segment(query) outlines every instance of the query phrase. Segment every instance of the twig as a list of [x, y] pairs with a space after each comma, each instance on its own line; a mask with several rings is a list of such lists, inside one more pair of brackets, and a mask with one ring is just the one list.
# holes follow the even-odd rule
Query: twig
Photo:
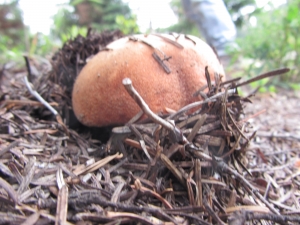
[[207, 201], [206, 200], [202, 203], [204, 203], [204, 206], [209, 215], [216, 221], [218, 225], [225, 225], [225, 224], [214, 211], [209, 205]]
[[[138, 188], [139, 191], [144, 194], [149, 194], [154, 197], [161, 201], [167, 209], [173, 209], [172, 205], [164, 198], [156, 192], [152, 190], [142, 186]], [[132, 190], [133, 189], [138, 189], [134, 186], [136, 185], [131, 185]]]
[[19, 198], [18, 194], [10, 184], [0, 177], [0, 187], [4, 190], [5, 190], [7, 194], [15, 204], [18, 204], [19, 202]]
[[[55, 221], [55, 217], [45, 211], [40, 211], [40, 210], [35, 208], [31, 208], [31, 207], [24, 204], [23, 204], [19, 206], [16, 206], [16, 209], [22, 211], [26, 211], [24, 210], [34, 213], [40, 213], [40, 217], [41, 216], [49, 220], [54, 222]], [[69, 225], [73, 225], [73, 224], [67, 221], [63, 224]]]
[[225, 86], [224, 85], [233, 83], [238, 81], [243, 77], [238, 77], [236, 78], [232, 78], [234, 79], [227, 80], [221, 83], [221, 86]]
[[185, 186], [186, 184], [185, 180], [182, 174], [170, 160], [166, 155], [162, 154], [161, 154], [160, 158], [163, 163], [171, 172], [178, 180], [181, 184]]
[[[24, 77], [24, 82], [29, 92], [40, 102], [53, 113], [56, 118], [57, 122], [62, 126], [66, 134], [69, 136], [69, 132], [65, 124], [63, 123], [62, 118], [59, 114], [47, 101], [43, 99], [41, 95], [31, 87], [31, 85], [28, 80], [27, 76]], [[29, 63], [27, 69], [28, 69], [28, 73], [30, 76], [30, 70]], [[28, 64], [28, 60], [26, 56], [25, 59]]]
[[267, 220], [284, 225], [288, 224], [288, 222], [296, 222], [300, 223], [300, 217], [298, 216], [293, 216], [279, 215], [267, 213], [257, 213], [252, 211], [246, 210], [240, 210], [242, 211], [237, 211], [230, 215], [228, 219], [229, 225], [241, 225], [245, 224], [246, 221], [258, 220], [259, 221], [263, 220]]
[[188, 136], [188, 138], [187, 136], [188, 141], [192, 141], [199, 130], [206, 120], [207, 116], [207, 114], [203, 114], [205, 115], [201, 115], [201, 116], [194, 126], [191, 132]]
[[125, 88], [130, 95], [144, 112], [150, 119], [157, 123], [161, 125], [168, 130], [174, 134], [177, 142], [180, 142], [187, 143], [187, 141], [186, 139], [181, 132], [176, 126], [165, 120], [161, 118], [157, 115], [151, 111], [149, 107], [143, 99], [135, 89], [132, 84], [132, 81], [128, 78], [124, 78], [123, 80], [123, 84]]
[[[209, 98], [203, 101], [200, 101], [192, 103], [188, 105], [187, 105], [179, 110], [175, 113], [169, 116], [168, 119], [173, 119], [178, 116], [184, 112], [189, 110], [191, 109], [207, 103], [216, 101], [216, 99], [221, 97], [226, 94], [225, 90], [224, 92], [220, 92]], [[234, 94], [235, 92], [235, 90], [233, 88], [232, 90], [228, 90], [227, 93], [229, 96]]]
[[[128, 138], [127, 137], [124, 141], [124, 143], [134, 147], [138, 149], [139, 149], [143, 150], [139, 142], [136, 141]], [[148, 146], [146, 146], [147, 152], [149, 152], [151, 155], [155, 156], [155, 151]]]
[[29, 80], [31, 83], [32, 81], [32, 76], [30, 64], [27, 56], [24, 56], [26, 66], [28, 74]]
[[165, 54], [158, 48], [157, 48], [146, 39], [142, 38], [138, 38], [134, 36], [130, 36], [129, 39], [129, 40], [133, 41], [137, 41], [143, 43], [147, 45], [155, 50], [156, 50], [161, 53], [164, 57], [165, 58], [167, 58]]
[[56, 116], [58, 115], [58, 113], [48, 102], [44, 100], [40, 94], [34, 90], [32, 88], [28, 80], [27, 76], [24, 77], [24, 82], [27, 88], [31, 94], [47, 108]]
[[19, 142], [20, 141], [16, 140], [11, 143], [6, 147], [0, 150], [0, 157], [7, 152], [12, 148], [16, 147], [19, 143]]
[[252, 115], [248, 116], [249, 117], [242, 119], [244, 120], [237, 121], [240, 123], [246, 122], [247, 121], [252, 118], [254, 118], [260, 115], [261, 114], [265, 113], [266, 111], [266, 109], [264, 109]]
[[234, 87], [239, 87], [253, 82], [256, 81], [269, 77], [270, 77], [283, 74], [288, 72], [291, 70], [288, 68], [283, 68], [275, 70], [265, 73], [264, 73], [248, 80], [235, 85]]
[[145, 142], [141, 134], [134, 125], [130, 124], [132, 125], [129, 125], [130, 130], [134, 133], [139, 140], [140, 144], [141, 147], [147, 157], [150, 161], [151, 163], [153, 159], [151, 157], [147, 150]]
[[57, 205], [55, 223], [57, 225], [62, 224], [66, 224], [67, 220], [68, 206], [68, 199], [69, 193], [68, 188], [65, 183], [62, 172], [62, 170], [63, 169], [59, 168], [56, 173], [57, 185], [59, 188], [59, 190], [57, 200]]
[[194, 157], [204, 160], [211, 162], [213, 159], [208, 155], [192, 144], [186, 144], [185, 147], [185, 149], [191, 153]]
[[170, 123], [164, 120], [152, 112], [146, 103], [135, 89], [132, 84], [132, 82], [129, 78], [125, 78], [124, 80], [123, 78], [123, 84], [130, 95], [136, 102], [139, 106], [144, 112], [148, 116], [155, 122], [160, 124], [167, 129], [171, 131], [173, 130], [173, 125]]
[[173, 41], [173, 40], [158, 33], [151, 33], [151, 35], [156, 36], [161, 38], [167, 42], [173, 45], [174, 45], [179, 48], [182, 49], [184, 48], [182, 45], [175, 41]]
[[[122, 223], [125, 218], [133, 219], [131, 220], [138, 224], [153, 225], [159, 224], [157, 220], [158, 219], [154, 220], [154, 218], [148, 218], [134, 213], [122, 212], [118, 212], [106, 211], [105, 214], [107, 218], [114, 219], [121, 219]], [[120, 224], [121, 222], [116, 223], [115, 221], [113, 224]]]
[[213, 164], [217, 170], [218, 170], [223, 173], [225, 172], [226, 173], [233, 175], [243, 184], [245, 188], [259, 198], [272, 212], [278, 215], [280, 214], [264, 197], [260, 194], [258, 190], [254, 187], [241, 175], [236, 171], [230, 168], [223, 160], [219, 158], [213, 157]]
[[210, 75], [208, 71], [208, 66], [205, 66], [205, 76], [207, 81], [207, 85], [210, 92], [212, 89], [212, 85]]
[[171, 71], [166, 64], [164, 64], [163, 60], [155, 53], [157, 52], [153, 52], [152, 55], [156, 61], [161, 65], [159, 66], [163, 66], [162, 67], [167, 74], [170, 74], [171, 72]]
[[[120, 209], [125, 212], [140, 212], [138, 213], [146, 212], [156, 216], [156, 217], [161, 218], [174, 223], [175, 224], [177, 224], [177, 221], [172, 217], [166, 213], [162, 210], [161, 209], [144, 206], [142, 207], [133, 205], [129, 205], [117, 202], [118, 203], [110, 202], [112, 201], [107, 201], [99, 191], [94, 191], [92, 192], [86, 192], [86, 194], [84, 194], [80, 195], [73, 199], [69, 199], [69, 205], [85, 205], [94, 203], [97, 204], [101, 205], [103, 207], [112, 207], [118, 209]], [[55, 201], [53, 201], [54, 203], [55, 205]], [[172, 207], [168, 209], [172, 209]]]
[[287, 132], [279, 134], [268, 132], [266, 132], [258, 131], [256, 135], [257, 136], [263, 137], [274, 138], [278, 138], [291, 139], [295, 139], [299, 141], [300, 141], [300, 136], [294, 135], [290, 133]]
[[202, 193], [203, 195], [202, 187], [202, 183], [201, 166], [201, 161], [198, 159], [196, 159], [195, 164], [195, 178], [197, 186], [196, 193], [196, 205], [198, 206], [202, 206], [203, 204]]

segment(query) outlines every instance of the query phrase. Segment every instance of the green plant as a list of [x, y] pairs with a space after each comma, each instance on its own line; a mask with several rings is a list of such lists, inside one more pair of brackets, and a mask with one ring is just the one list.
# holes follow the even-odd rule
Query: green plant
[[68, 28], [65, 32], [60, 34], [60, 36], [61, 40], [64, 44], [67, 40], [75, 38], [76, 36], [80, 35], [84, 37], [86, 36], [87, 32], [87, 28], [85, 27], [79, 27], [75, 25], [72, 25], [72, 26]]
[[28, 54], [29, 56], [36, 55], [44, 56], [51, 53], [55, 50], [56, 46], [52, 39], [48, 36], [38, 33], [33, 35], [29, 33], [29, 29], [23, 24], [22, 13], [20, 9], [18, 4], [18, 0], [15, 0], [10, 3], [1, 5], [0, 6], [0, 64], [4, 64], [10, 61], [22, 64], [24, 63], [23, 56], [24, 54]]
[[[260, 12], [261, 10], [258, 6], [257, 8], [256, 0], [224, 0], [224, 2], [233, 20], [233, 21], [237, 27], [241, 27], [249, 18], [251, 16], [256, 14]], [[245, 11], [245, 10], [243, 10], [247, 8], [248, 9], [246, 14]]]
[[[279, 77], [272, 78], [264, 85], [270, 89], [274, 90], [273, 86], [278, 86], [288, 88], [299, 89], [299, 86], [295, 84], [300, 82], [300, 76], [300, 56], [300, 39], [297, 37], [300, 32], [300, 12], [299, 10], [300, 0], [293, 0], [282, 6], [259, 14], [255, 17], [257, 21], [257, 25], [245, 24], [241, 31], [242, 37], [237, 40], [241, 49], [237, 54], [245, 58], [253, 59], [249, 66], [248, 65], [247, 72], [250, 77], [264, 72], [283, 67], [289, 67], [292, 71]], [[255, 85], [261, 85], [260, 83], [252, 84]]]
[[50, 36], [45, 35], [41, 33], [38, 33], [34, 35], [30, 35], [30, 39], [29, 37], [30, 43], [29, 56], [35, 55], [44, 56], [53, 54], [58, 48], [60, 46], [54, 42], [51, 38]]
[[136, 21], [137, 21], [136, 16], [132, 16], [131, 18], [125, 18], [125, 16], [123, 15], [117, 15], [115, 20], [119, 30], [120, 30], [124, 33], [122, 34], [134, 34], [139, 32], [139, 28]]
[[162, 33], [166, 32], [170, 32], [183, 33], [192, 35], [200, 37], [201, 35], [199, 30], [195, 23], [192, 23], [194, 22], [188, 20], [185, 14], [185, 13], [181, 0], [173, 0], [170, 2], [170, 6], [174, 13], [178, 18], [178, 22], [177, 23], [166, 28], [161, 28], [156, 31], [158, 32], [162, 32]]
[[0, 54], [0, 64], [3, 64], [11, 60], [15, 60], [22, 55], [22, 53], [25, 49], [24, 39], [26, 28], [23, 23], [22, 18], [22, 14], [20, 9], [18, 5], [18, 1], [14, 0], [9, 3], [5, 4], [0, 4]]
[[53, 24], [51, 28], [51, 32], [50, 34], [52, 39], [55, 40], [62, 42], [66, 41], [68, 37], [68, 35], [73, 31], [70, 31], [72, 26], [75, 26], [76, 22], [76, 18], [74, 14], [70, 9], [67, 4], [65, 5], [57, 11], [57, 12], [53, 17]]
[[86, 34], [87, 27], [91, 27], [94, 30], [100, 32], [107, 30], [113, 30], [120, 29], [124, 34], [135, 33], [139, 32], [138, 26], [136, 22], [136, 18], [131, 12], [129, 6], [120, 0], [113, 0], [109, 1], [101, 0], [70, 0], [70, 2], [60, 9], [54, 17], [54, 25], [52, 31], [53, 36], [57, 39], [61, 39], [63, 42], [70, 38], [74, 37], [74, 34]]

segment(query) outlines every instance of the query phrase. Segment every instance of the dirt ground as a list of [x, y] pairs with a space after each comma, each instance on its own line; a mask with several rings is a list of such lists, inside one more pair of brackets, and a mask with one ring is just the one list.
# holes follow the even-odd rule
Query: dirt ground
[[[266, 155], [270, 155], [274, 154], [274, 157], [279, 157], [278, 165], [283, 165], [284, 163], [282, 156], [285, 156], [285, 153], [294, 151], [299, 158], [300, 144], [300, 92], [292, 91], [282, 90], [277, 93], [267, 93], [261, 94], [259, 93], [252, 99], [253, 103], [246, 107], [245, 111], [247, 115], [258, 115], [249, 120], [253, 125], [253, 129], [257, 130], [256, 137], [252, 144], [254, 148], [259, 148], [262, 153]], [[262, 167], [267, 166], [257, 163], [254, 167]]]
[[[220, 101], [215, 104], [207, 104], [194, 116], [185, 115], [177, 118], [176, 124], [187, 137], [196, 130], [197, 135], [189, 142], [175, 141], [167, 135], [167, 131], [158, 127], [155, 123], [136, 124], [136, 129], [125, 139], [110, 139], [105, 143], [93, 138], [90, 133], [78, 129], [72, 129], [64, 125], [70, 98], [64, 94], [71, 90], [55, 83], [48, 72], [44, 72], [50, 63], [32, 63], [32, 70], [36, 77], [31, 77], [34, 89], [46, 99], [49, 104], [60, 111], [63, 119], [55, 116], [32, 96], [24, 83], [24, 79], [28, 74], [27, 68], [1, 67], [0, 138], [0, 224], [59, 224], [59, 220], [66, 224], [136, 224], [137, 220], [141, 224], [228, 224], [232, 225], [273, 224], [299, 224], [300, 218], [300, 92], [281, 90], [277, 93], [257, 94], [249, 99], [252, 103], [237, 96], [227, 99], [227, 105]], [[225, 104], [236, 118], [230, 120], [219, 111]], [[202, 127], [195, 127], [203, 116], [207, 119]], [[117, 145], [117, 151], [109, 151], [112, 144]], [[240, 106], [244, 107], [244, 114], [239, 113]], [[192, 126], [187, 121], [194, 117]], [[201, 131], [203, 127], [211, 130]], [[221, 130], [225, 127], [231, 129]], [[255, 132], [255, 136], [250, 135]]]

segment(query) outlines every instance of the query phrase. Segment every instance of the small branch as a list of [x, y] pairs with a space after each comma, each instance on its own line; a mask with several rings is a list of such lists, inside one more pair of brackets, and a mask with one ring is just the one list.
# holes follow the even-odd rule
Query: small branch
[[225, 225], [225, 224], [219, 217], [216, 213], [209, 205], [207, 201], [202, 202], [204, 203], [204, 206], [209, 215], [216, 221], [218, 225]]
[[136, 136], [139, 140], [140, 145], [145, 154], [150, 161], [151, 163], [153, 159], [151, 157], [148, 151], [147, 150], [146, 145], [141, 133], [139, 132], [135, 126], [131, 124], [129, 127], [130, 129]]
[[1, 189], [5, 190], [10, 199], [16, 204], [20, 203], [19, 202], [19, 198], [18, 194], [11, 185], [12, 184], [10, 184], [6, 181], [0, 177], [0, 185]]
[[185, 48], [180, 44], [178, 42], [174, 41], [173, 40], [158, 33], [151, 33], [151, 35], [159, 37], [169, 43], [175, 46], [180, 49], [181, 49]]
[[186, 186], [186, 181], [182, 174], [170, 160], [166, 155], [162, 154], [161, 154], [160, 158], [163, 163], [171, 172], [178, 180], [183, 186]]
[[290, 71], [290, 69], [288, 68], [283, 68], [275, 70], [265, 73], [264, 73], [248, 80], [238, 84], [233, 87], [239, 87], [253, 82], [256, 81], [269, 77], [280, 75], [286, 73]]
[[31, 83], [32, 81], [32, 77], [30, 64], [27, 56], [24, 56], [26, 66], [28, 74], [29, 80]]
[[196, 135], [199, 130], [202, 126], [206, 120], [207, 116], [207, 114], [203, 114], [196, 123], [191, 131], [191, 132], [188, 136], [188, 138], [187, 136], [188, 141], [192, 141]]
[[47, 108], [56, 116], [58, 115], [58, 113], [48, 102], [44, 100], [40, 94], [34, 90], [32, 88], [29, 82], [27, 77], [25, 75], [24, 80], [24, 82], [27, 88], [32, 95]]
[[221, 83], [221, 86], [225, 86], [223, 85], [234, 83], [240, 80], [241, 80], [242, 77], [238, 77], [236, 78], [232, 78], [234, 79], [227, 80]]
[[159, 66], [162, 66], [164, 70], [168, 75], [169, 73], [170, 75], [171, 71], [166, 64], [165, 65], [163, 61], [154, 51], [152, 55], [156, 61], [161, 65]]
[[[69, 132], [65, 124], [63, 123], [62, 118], [56, 110], [45, 100], [42, 97], [37, 91], [33, 90], [33, 89], [29, 81], [28, 80], [27, 76], [24, 77], [24, 82], [28, 90], [31, 94], [32, 95], [42, 104], [51, 111], [54, 116], [55, 116], [57, 121], [63, 128], [66, 134], [69, 136]], [[25, 60], [28, 65], [27, 67], [28, 71], [29, 76], [31, 73], [29, 67], [30, 69], [29, 63], [27, 57], [25, 57]]]
[[173, 209], [172, 205], [164, 198], [156, 192], [152, 190], [142, 186], [138, 188], [135, 187], [135, 185], [131, 185], [132, 190], [133, 189], [136, 189], [140, 191], [141, 193], [145, 194], [149, 194], [154, 197], [161, 201], [167, 209]]
[[235, 176], [243, 185], [250, 193], [252, 193], [258, 198], [274, 213], [278, 215], [280, 214], [266, 199], [262, 196], [256, 188], [252, 186], [250, 182], [243, 176], [239, 174], [239, 173], [228, 166], [223, 160], [219, 158], [213, 157], [213, 164], [218, 171], [222, 173], [227, 173]]
[[294, 135], [290, 133], [287, 132], [279, 134], [278, 133], [266, 132], [258, 131], [256, 135], [257, 136], [271, 138], [277, 138], [290, 139], [294, 139], [300, 141], [300, 136]]
[[[72, 205], [83, 205], [92, 204], [92, 203], [101, 205], [103, 207], [111, 207], [119, 210], [120, 209], [125, 212], [137, 212], [141, 213], [145, 212], [153, 215], [159, 218], [161, 218], [167, 221], [173, 222], [174, 224], [178, 224], [176, 220], [171, 216], [164, 212], [163, 210], [146, 206], [146, 205], [142, 207], [133, 205], [124, 204], [119, 202], [115, 203], [111, 201], [107, 201], [98, 190], [97, 192], [93, 192], [88, 194], [83, 194], [79, 196], [75, 199], [70, 199], [69, 204]], [[173, 208], [171, 207], [167, 207], [167, 209], [171, 210]], [[146, 188], [143, 187], [142, 191], [146, 191]]]
[[194, 167], [195, 173], [195, 178], [197, 186], [196, 193], [196, 205], [198, 206], [202, 206], [203, 204], [202, 193], [203, 195], [202, 186], [202, 180], [201, 167], [201, 163], [200, 159], [196, 159], [195, 164], [195, 169]]
[[157, 115], [151, 111], [149, 107], [143, 99], [135, 89], [132, 84], [132, 81], [128, 78], [124, 78], [123, 81], [122, 81], [125, 88], [130, 95], [135, 101], [147, 116], [152, 120], [158, 124], [162, 125], [165, 128], [174, 134], [175, 137], [177, 142], [180, 142], [187, 143], [187, 141], [186, 139], [181, 132], [176, 126], [165, 120], [161, 118]]
[[267, 220], [280, 224], [285, 225], [289, 223], [287, 222], [295, 222], [300, 223], [300, 217], [296, 216], [279, 215], [268, 213], [259, 213], [247, 210], [239, 210], [241, 211], [237, 211], [231, 214], [228, 219], [229, 225], [241, 225], [245, 224], [246, 221], [251, 221], [256, 220], [260, 221], [263, 220]]
[[213, 90], [212, 89], [212, 87], [210, 75], [208, 71], [208, 66], [205, 66], [205, 76], [206, 78], [209, 91]]
[[[190, 110], [191, 109], [207, 103], [216, 101], [216, 99], [221, 97], [225, 95], [226, 94], [225, 90], [224, 92], [220, 92], [216, 94], [211, 97], [206, 99], [207, 100], [195, 102], [185, 106], [179, 110], [175, 113], [171, 115], [170, 115], [168, 119], [172, 119], [186, 111]], [[228, 96], [233, 95], [235, 92], [235, 90], [233, 89], [229, 90], [228, 89], [227, 94]]]
[[6, 147], [0, 150], [0, 157], [10, 150], [10, 149], [15, 147], [20, 143], [18, 142], [20, 141], [16, 140], [11, 143]]

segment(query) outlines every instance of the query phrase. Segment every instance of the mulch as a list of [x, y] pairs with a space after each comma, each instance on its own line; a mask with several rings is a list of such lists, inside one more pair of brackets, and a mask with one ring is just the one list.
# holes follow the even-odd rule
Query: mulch
[[[169, 110], [169, 114], [160, 116], [148, 114], [149, 118], [141, 121], [133, 120], [123, 126], [98, 129], [87, 128], [77, 122], [72, 111], [71, 96], [72, 86], [77, 75], [89, 57], [104, 49], [106, 45], [122, 36], [119, 31], [94, 34], [90, 30], [86, 38], [80, 36], [67, 42], [53, 57], [50, 61], [40, 57], [26, 57], [27, 67], [19, 67], [12, 62], [3, 66], [0, 71], [1, 80], [0, 125], [0, 224], [205, 224], [300, 224], [300, 218], [300, 150], [299, 95], [293, 92], [283, 91], [273, 94], [251, 94], [244, 97], [239, 94], [240, 87], [249, 83], [236, 79], [224, 83], [216, 73], [214, 84], [208, 77], [207, 92], [204, 87], [197, 92], [205, 99], [201, 102], [189, 105], [178, 111]], [[288, 70], [282, 69], [263, 74], [255, 79], [278, 75]], [[36, 95], [41, 96], [44, 101], [38, 101]]]

